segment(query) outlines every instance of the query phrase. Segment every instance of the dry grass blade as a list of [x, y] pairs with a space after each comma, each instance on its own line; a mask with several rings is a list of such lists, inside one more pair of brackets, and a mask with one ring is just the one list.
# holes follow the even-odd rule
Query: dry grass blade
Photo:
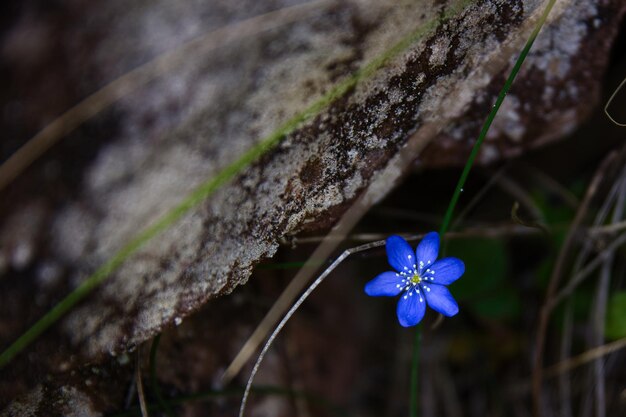
[[[431, 122], [425, 124], [409, 139], [407, 147], [394, 158], [388, 165], [384, 173], [371, 183], [364, 198], [360, 198], [354, 206], [344, 216], [341, 221], [357, 223], [351, 213], [361, 216], [364, 212], [363, 208], [369, 206], [382, 197], [391, 187], [392, 182], [398, 178], [400, 173], [404, 172], [427, 142], [439, 132], [446, 118], [433, 117]], [[259, 356], [248, 381], [239, 416], [243, 415], [249, 391], [253, 380], [266, 352], [279, 332], [299, 306], [310, 293], [326, 276], [329, 270], [328, 268], [304, 293], [295, 303], [270, 335]], [[493, 71], [497, 68], [504, 68], [508, 63], [508, 58], [514, 51], [518, 50], [519, 36], [507, 43], [506, 48], [483, 65]], [[225, 375], [225, 380], [231, 379], [245, 361], [245, 357], [253, 351], [252, 347], [260, 343], [261, 337], [256, 337], [250, 339], [228, 369]], [[553, 2], [549, 2], [549, 6], [544, 12], [534, 16], [538, 22], [544, 22]], [[540, 23], [534, 30], [531, 40], [535, 37], [541, 25]], [[255, 332], [256, 336], [266, 333], [271, 326], [261, 332]], [[525, 52], [532, 46], [532, 41], [526, 43]], [[534, 26], [534, 19], [529, 19], [532, 25], [528, 24], [528, 29]], [[332, 245], [332, 243], [325, 240], [321, 246]], [[505, 98], [502, 92], [498, 98], [500, 102]], [[514, 69], [519, 70], [520, 60], [518, 60]], [[464, 175], [466, 175], [471, 164], [467, 164]], [[349, 254], [344, 252], [338, 261]], [[453, 95], [455, 91], [447, 91], [448, 95]], [[448, 120], [455, 115], [446, 115]], [[332, 263], [331, 268], [336, 267], [337, 263]], [[289, 305], [286, 304], [279, 309], [284, 309]], [[450, 204], [453, 209], [455, 200]], [[389, 175], [391, 180], [384, 178]], [[494, 112], [489, 115], [493, 118]], [[320, 248], [314, 253], [317, 254]], [[511, 81], [507, 81], [509, 86]]]
[[140, 354], [141, 348], [138, 347], [136, 357], [136, 369], [135, 376], [137, 391], [142, 417], [149, 417], [148, 408], [146, 403], [145, 398], [141, 373], [141, 365]]
[[486, 184], [477, 192], [463, 209], [459, 213], [456, 218], [452, 223], [449, 230], [457, 229], [459, 225], [463, 222], [466, 217], [478, 204], [484, 198], [487, 193], [496, 183], [500, 177], [504, 175], [507, 170], [507, 166], [505, 165], [492, 175], [488, 175], [488, 180]]
[[289, 306], [306, 285], [322, 260], [327, 259], [354, 226], [367, 209], [356, 203], [341, 219], [337, 225], [322, 241], [278, 298], [269, 311], [245, 343], [222, 376], [222, 383], [228, 384], [255, 352], [270, 331]]
[[285, 325], [301, 305], [318, 286], [325, 280], [328, 275], [348, 257], [353, 254], [385, 245], [385, 241], [377, 241], [346, 250], [327, 268], [323, 272], [307, 289], [292, 306], [274, 329], [260, 353], [254, 365], [250, 376], [247, 382], [240, 408], [239, 417], [243, 417], [253, 381], [266, 354], [275, 339]]
[[578, 198], [569, 190], [553, 178], [535, 167], [526, 166], [524, 170], [527, 176], [528, 176], [535, 182], [542, 186], [546, 190], [557, 196], [572, 209], [576, 209], [579, 204]]
[[[318, 254], [328, 251], [329, 255], [339, 243], [336, 235], [345, 236], [349, 231], [364, 214], [392, 188], [392, 183], [398, 180], [401, 174], [407, 171], [416, 157], [440, 130], [442, 125], [430, 123], [425, 125], [412, 135], [403, 151], [389, 162], [386, 169], [374, 180], [368, 189], [342, 217], [337, 225], [317, 249], [307, 262], [311, 264], [314, 259], [320, 259]], [[259, 355], [247, 382], [241, 404], [239, 416], [243, 416], [252, 384], [266, 353], [286, 323], [308, 297], [325, 279], [330, 273], [350, 255], [384, 245], [386, 241], [380, 240], [346, 250], [327, 268], [313, 282], [292, 306], [293, 300], [297, 294], [288, 294], [290, 298], [282, 297], [287, 291], [286, 289], [247, 342], [248, 348], [244, 346], [223, 376], [223, 381], [228, 381], [227, 377], [232, 378], [249, 358], [264, 338], [266, 333], [261, 333], [260, 329], [264, 322], [269, 324], [272, 319], [272, 324], [263, 328], [263, 332], [269, 332], [269, 329], [274, 328]], [[309, 276], [316, 270], [302, 268], [292, 282], [296, 282], [302, 289], [307, 284]], [[291, 304], [291, 306], [278, 324], [274, 324], [282, 314]], [[296, 289], [295, 285], [290, 291]]]
[[[591, 252], [595, 244], [596, 231], [598, 230], [600, 224], [604, 223], [609, 213], [610, 208], [614, 203], [617, 197], [619, 185], [625, 181], [626, 177], [626, 170], [624, 170], [619, 180], [614, 183], [593, 222], [593, 226], [589, 230], [590, 239], [586, 239], [574, 263], [572, 279], [570, 277], [570, 284], [574, 278], [575, 280], [580, 272], [584, 261]], [[560, 356], [562, 362], [571, 355], [573, 310], [573, 306], [572, 299], [568, 297], [565, 309], [565, 317]], [[560, 402], [560, 412], [563, 417], [573, 416], [571, 402], [571, 380], [569, 375], [565, 371], [559, 375], [558, 383]], [[558, 294], [555, 298], [561, 299]], [[595, 343], [599, 345], [602, 341]], [[594, 269], [589, 269], [590, 273]], [[617, 219], [614, 215], [613, 219]]]
[[[542, 231], [522, 226], [507, 224], [482, 224], [479, 226], [473, 226], [457, 232], [450, 232], [446, 233], [446, 239], [452, 239], [479, 238], [498, 238], [512, 236], [533, 236], [537, 235]], [[401, 235], [402, 233], [390, 233], [368, 233], [352, 234], [345, 237], [344, 241], [359, 242], [368, 242], [385, 239], [391, 234], [397, 234]], [[284, 244], [308, 244], [319, 243], [326, 238], [322, 236], [312, 236], [295, 239]]]
[[[583, 263], [591, 252], [595, 244], [595, 240], [593, 238], [597, 236], [597, 232], [608, 216], [611, 208], [615, 203], [615, 208], [613, 216], [613, 224], [607, 227], [615, 225], [616, 220], [620, 218], [623, 207], [623, 196], [618, 196], [621, 192], [621, 188], [626, 181], [626, 169], [625, 167], [612, 186], [605, 199], [593, 222], [593, 227], [589, 229], [589, 235], [590, 239], [586, 239], [582, 248], [573, 266], [573, 274], [568, 283], [557, 294], [553, 296], [551, 301], [546, 300], [548, 310], [550, 311], [572, 294], [575, 289], [581, 282], [606, 261], [617, 248], [626, 242], [626, 234], [619, 236], [583, 268]], [[567, 392], [561, 392], [562, 405], [561, 412], [564, 416], [571, 415], [570, 405], [569, 402], [564, 402], [569, 389], [566, 385], [570, 385], [570, 380], [561, 375], [559, 389]], [[562, 357], [567, 356], [568, 348], [564, 347], [566, 351], [562, 353]], [[620, 230], [618, 227], [612, 230]]]
[[626, 220], [621, 220], [623, 221], [613, 223], [605, 226], [601, 226], [590, 229], [590, 233], [595, 235], [604, 234], [610, 234], [619, 232], [626, 229]]
[[[573, 305], [570, 298], [566, 306], [564, 316], [563, 330], [561, 340], [560, 357], [562, 362], [571, 356], [573, 327]], [[571, 381], [568, 374], [563, 373], [559, 375], [558, 383], [558, 387], [560, 407], [560, 413], [561, 417], [568, 417], [573, 416], [571, 404]]]
[[616, 341], [594, 348], [574, 357], [558, 363], [549, 367], [544, 370], [546, 378], [552, 378], [593, 361], [601, 358], [609, 354], [617, 351], [626, 348], [626, 338], [623, 338]]
[[[609, 214], [610, 209], [614, 205], [620, 186], [620, 180], [617, 180], [612, 186], [594, 220], [590, 229], [589, 227], [589, 239], [585, 239], [581, 250], [576, 260], [572, 269], [574, 274], [578, 273], [581, 269], [584, 262], [592, 251], [596, 243], [597, 231], [602, 229], [601, 225], [605, 222]], [[626, 166], [622, 171], [619, 177], [622, 181], [626, 180]], [[619, 232], [619, 229], [614, 230]]]
[[317, 270], [320, 260], [328, 259], [337, 247], [346, 237], [350, 231], [375, 202], [379, 201], [392, 187], [392, 183], [398, 180], [400, 173], [406, 172], [417, 155], [441, 129], [440, 125], [427, 124], [417, 131], [409, 140], [405, 150], [389, 163], [387, 169], [371, 184], [366, 193], [355, 202], [341, 218], [333, 229], [323, 240], [289, 284], [238, 353], [222, 376], [222, 382], [226, 384], [236, 375], [250, 358], [296, 297], [304, 288]]
[[[604, 325], [606, 321], [606, 307], [608, 302], [609, 288], [614, 255], [612, 251], [606, 258], [602, 267], [599, 280], [597, 286], [596, 295], [590, 324], [593, 331], [593, 347], [600, 346], [604, 341]], [[604, 417], [606, 413], [605, 384], [604, 371], [604, 364], [602, 360], [596, 360], [594, 363], [593, 375], [594, 381], [595, 413], [596, 417]], [[626, 201], [626, 177], [620, 181], [621, 183], [620, 189], [612, 216], [612, 224], [622, 220]]]
[[622, 233], [591, 261], [587, 265], [587, 266], [574, 275], [570, 282], [556, 295], [552, 299], [550, 309], [555, 307], [566, 298], [571, 295], [578, 285], [606, 260], [617, 248], [626, 243], [626, 233]]
[[[606, 304], [607, 306], [611, 272], [613, 261], [613, 254], [611, 253], [605, 260], [601, 268], [600, 277], [597, 284], [594, 304], [594, 308], [592, 312], [591, 322], [593, 331], [592, 342], [594, 346], [598, 346], [602, 344], [604, 340], [604, 325], [606, 318]], [[606, 412], [604, 366], [602, 360], [596, 360], [593, 364], [593, 382], [595, 402], [595, 413], [596, 417], [606, 417]]]
[[543, 352], [545, 339], [550, 316], [553, 305], [552, 301], [564, 271], [567, 258], [574, 243], [575, 237], [582, 222], [587, 213], [592, 200], [596, 194], [603, 179], [612, 162], [616, 159], [616, 154], [610, 154], [603, 162], [592, 179], [568, 232], [558, 256], [548, 285], [545, 301], [541, 309], [535, 345], [535, 355], [532, 373], [532, 386], [533, 408], [535, 417], [541, 416], [543, 407], [542, 385], [543, 377]]
[[[359, 199], [343, 216], [334, 230], [324, 240], [311, 256], [312, 262], [307, 262], [304, 267], [292, 281], [288, 287], [261, 323], [236, 356], [223, 375], [222, 382], [229, 382], [239, 371], [269, 332], [273, 325], [292, 302], [298, 292], [302, 290], [315, 270], [306, 266], [316, 263], [320, 259], [325, 259], [334, 249], [340, 240], [344, 239], [348, 231], [368, 209], [391, 189], [392, 182], [396, 180], [400, 174], [406, 172], [421, 150], [442, 128], [445, 123], [454, 118], [456, 114], [447, 114], [443, 117], [433, 116], [409, 138], [406, 148], [397, 155], [388, 165], [384, 173], [371, 183], [365, 196]], [[525, 39], [517, 36], [510, 39], [499, 52], [483, 63], [484, 67], [490, 71], [498, 71], [508, 66], [510, 57], [519, 50]], [[548, 0], [548, 6], [544, 11], [539, 7], [527, 21], [523, 28], [530, 32], [538, 29], [537, 22], [544, 22], [554, 0]], [[454, 96], [458, 91], [452, 89], [445, 92], [449, 96]], [[463, 86], [457, 86], [457, 90], [461, 90]], [[384, 178], [391, 175], [392, 180]], [[271, 344], [270, 338], [266, 344]], [[525, 47], [530, 48], [528, 42]]]
[[38, 158], [63, 137], [106, 108], [138, 88], [174, 69], [192, 54], [201, 55], [235, 40], [248, 37], [301, 19], [313, 13], [335, 4], [337, 0], [314, 0], [306, 3], [288, 7], [260, 15], [216, 30], [197, 37], [183, 45], [161, 55], [113, 81], [72, 107], [39, 132], [0, 166], [0, 191], [7, 186]]

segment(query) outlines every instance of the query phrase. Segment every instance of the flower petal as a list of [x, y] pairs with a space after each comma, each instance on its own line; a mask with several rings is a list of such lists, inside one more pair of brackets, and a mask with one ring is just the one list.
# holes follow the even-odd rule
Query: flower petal
[[424, 316], [426, 307], [426, 303], [421, 293], [412, 288], [411, 290], [404, 293], [399, 299], [397, 307], [397, 316], [400, 323], [403, 327], [409, 327], [417, 325], [421, 321]]
[[401, 284], [402, 277], [396, 273], [390, 271], [381, 273], [377, 277], [370, 281], [365, 286], [365, 293], [370, 296], [396, 296], [402, 291], [403, 287]]
[[389, 264], [400, 273], [406, 270], [412, 270], [415, 263], [416, 265], [415, 256], [411, 247], [404, 239], [399, 236], [393, 235], [386, 239], [386, 248]]
[[437, 258], [439, 249], [439, 234], [436, 232], [430, 232], [425, 236], [419, 244], [416, 249], [416, 255], [418, 264], [419, 263], [420, 272], [421, 274], [422, 264], [423, 262], [423, 267], [429, 266], [430, 264], [434, 263]]
[[429, 307], [445, 316], [450, 317], [455, 315], [458, 313], [459, 309], [458, 305], [449, 291], [444, 285], [428, 284], [426, 285], [422, 284], [423, 292]]
[[429, 267], [427, 267], [423, 274], [424, 281], [444, 285], [448, 285], [452, 283], [462, 276], [465, 270], [464, 264], [460, 259], [452, 257], [448, 257], [437, 261]]

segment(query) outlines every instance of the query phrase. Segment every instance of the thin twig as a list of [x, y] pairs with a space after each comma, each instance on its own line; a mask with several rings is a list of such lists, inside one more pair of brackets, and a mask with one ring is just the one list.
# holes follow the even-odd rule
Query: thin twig
[[535, 222], [545, 222], [545, 217], [540, 209], [526, 190], [523, 188], [512, 179], [503, 175], [496, 180], [496, 181], [500, 188], [517, 200], [529, 211]]
[[71, 108], [50, 123], [10, 157], [0, 168], [0, 190], [7, 186], [38, 158], [57, 142], [82, 124], [136, 89], [172, 70], [188, 60], [189, 56], [203, 54], [233, 41], [254, 35], [301, 19], [311, 13], [333, 5], [337, 0], [317, 0], [284, 8], [247, 19], [199, 36], [184, 44], [162, 54], [152, 60], [112, 81]]
[[618, 248], [626, 242], [626, 232], [620, 235], [591, 261], [587, 265], [587, 266], [574, 275], [570, 282], [552, 298], [549, 305], [550, 309], [554, 308], [564, 300], [567, 297], [571, 295], [578, 285], [594, 271]]
[[592, 179], [569, 230], [558, 256], [549, 282], [545, 300], [540, 312], [539, 321], [535, 346], [535, 355], [532, 374], [532, 391], [534, 416], [539, 417], [542, 415], [543, 403], [542, 388], [543, 372], [543, 355], [545, 339], [550, 316], [553, 304], [553, 298], [564, 271], [567, 258], [575, 240], [576, 233], [588, 211], [590, 204], [598, 189], [607, 169], [615, 158], [615, 154], [610, 154], [603, 162]]
[[[160, 234], [203, 201], [257, 160], [279, 144], [282, 140], [315, 115], [346, 94], [359, 83], [372, 76], [416, 40], [435, 28], [441, 18], [437, 17], [418, 28], [394, 46], [371, 60], [351, 76], [341, 81], [308, 106], [305, 110], [292, 117], [267, 136], [257, 142], [249, 149], [210, 178], [199, 185], [174, 207], [146, 228], [137, 234], [77, 287], [30, 327], [4, 351], [0, 353], [0, 369], [6, 365], [51, 326], [102, 283], [128, 259], [152, 239]], [[412, 137], [406, 147], [406, 155], [401, 153], [392, 159], [390, 164], [397, 163], [377, 172], [378, 183], [373, 181], [367, 191], [363, 206], [356, 208], [355, 212], [368, 208], [385, 195], [402, 171], [401, 167], [413, 161], [404, 162], [407, 157], [415, 158], [418, 148], [423, 147], [437, 134], [448, 120], [437, 120], [425, 123]], [[462, 0], [451, 9], [457, 14], [465, 4], [474, 0]]]
[[457, 228], [465, 218], [470, 211], [478, 204], [489, 190], [495, 185], [497, 180], [506, 172], [508, 166], [504, 166], [497, 171], [493, 174], [489, 175], [489, 179], [485, 185], [476, 193], [465, 207], [461, 211], [456, 217], [456, 218], [452, 223], [449, 230], [453, 230]]
[[547, 5], [540, 13], [532, 31], [513, 66], [507, 78], [503, 87], [500, 91], [491, 111], [483, 124], [477, 140], [472, 148], [451, 199], [445, 214], [440, 229], [440, 234], [443, 235], [447, 231], [454, 213], [457, 203], [475, 159], [488, 132], [517, 75], [520, 70], [523, 63], [532, 46], [548, 17], [556, 1], [557, 0], [547, 0]]
[[[606, 319], [606, 306], [608, 301], [608, 297], [611, 273], [613, 262], [613, 251], [607, 257], [602, 267], [597, 287], [591, 321], [591, 327], [593, 335], [593, 347], [600, 346], [604, 341], [604, 326]], [[595, 417], [605, 417], [606, 413], [605, 385], [604, 370], [604, 365], [603, 360], [599, 359], [594, 362], [594, 367], [593, 371], [594, 379]], [[612, 222], [615, 223], [622, 219], [626, 197], [626, 177], [620, 181], [621, 183], [620, 191], [617, 196], [617, 200], [612, 215]]]
[[111, 257], [102, 264], [65, 297], [33, 324], [0, 354], [0, 369], [4, 367], [42, 334], [89, 294], [106, 280], [128, 259], [154, 238], [162, 233], [189, 212], [261, 157], [276, 146], [288, 135], [339, 97], [343, 95], [361, 80], [370, 76], [393, 54], [390, 52], [364, 66], [362, 70], [330, 89], [303, 111], [286, 121], [269, 135], [258, 141], [234, 160], [228, 163], [212, 176], [197, 186], [172, 208], [163, 215], [138, 232]]
[[141, 373], [141, 367], [140, 354], [141, 348], [138, 348], [136, 355], [136, 370], [135, 377], [138, 397], [142, 416], [145, 417], [149, 417], [148, 408], [146, 404]]
[[[488, 238], [496, 238], [508, 236], [530, 236], [539, 235], [541, 231], [536, 229], [506, 223], [499, 225], [481, 225], [473, 226], [457, 232], [447, 232], [444, 239]], [[402, 235], [407, 241], [422, 239], [423, 234], [414, 234], [408, 235], [402, 232], [389, 232], [387, 233], [368, 233], [352, 234], [345, 237], [344, 241], [359, 242], [369, 242], [375, 240], [382, 240], [392, 234]], [[324, 236], [311, 236], [302, 238], [293, 238], [292, 240], [284, 242], [285, 245], [292, 245], [318, 243], [324, 240]]]
[[[258, 326], [242, 347], [222, 376], [222, 383], [227, 384], [239, 372], [268, 334], [296, 297], [304, 288], [317, 270], [320, 260], [328, 259], [337, 247], [375, 202], [379, 201], [386, 192], [391, 189], [389, 182], [399, 180], [398, 176], [391, 178], [387, 177], [384, 172], [372, 182], [365, 193], [350, 207], [331, 231], [322, 241], [288, 285]], [[405, 172], [428, 142], [440, 131], [443, 126], [428, 123], [410, 137], [404, 151], [391, 161], [384, 171], [390, 169], [394, 172]]]
[[[617, 181], [615, 181], [596, 216], [588, 232], [589, 238], [584, 240], [583, 246], [574, 263], [573, 272], [570, 282], [574, 279], [580, 279], [583, 277], [576, 275], [580, 273], [584, 262], [596, 244], [592, 231], [600, 225], [605, 222], [611, 208], [617, 198], [618, 190], [622, 182], [626, 182], [626, 166], [622, 171]], [[564, 373], [559, 376], [559, 393], [561, 400], [561, 413], [564, 417], [568, 417], [572, 415], [571, 404], [571, 379]], [[561, 361], [563, 361], [569, 356], [571, 340], [567, 334], [571, 333], [572, 303], [571, 298], [568, 298], [568, 302], [565, 311], [565, 315], [566, 321], [564, 325], [563, 339], [561, 353]], [[590, 401], [585, 401], [585, 405], [581, 407], [591, 412]], [[589, 269], [590, 273], [594, 269]], [[561, 300], [559, 299], [555, 305]]]
[[571, 279], [579, 272], [588, 256], [596, 246], [597, 242], [592, 231], [605, 222], [615, 201], [621, 182], [626, 180], [626, 166], [625, 166], [618, 178], [618, 180], [614, 182], [607, 196], [603, 202], [597, 214], [592, 223], [592, 226], [589, 230], [588, 238], [583, 240], [583, 246], [578, 255], [574, 263], [572, 270], [573, 271]]
[[165, 415], [169, 417], [173, 417], [174, 413], [167, 403], [163, 398], [161, 392], [157, 378], [157, 352], [160, 342], [162, 334], [157, 334], [152, 342], [150, 350], [149, 362], [150, 378], [150, 383], [152, 391], [158, 403]]
[[324, 281], [327, 276], [349, 256], [356, 253], [365, 251], [373, 248], [380, 247], [385, 245], [385, 241], [381, 240], [345, 250], [306, 290], [292, 306], [283, 318], [274, 329], [260, 353], [253, 367], [252, 371], [245, 388], [239, 412], [239, 417], [243, 417], [248, 398], [252, 384], [262, 362], [267, 352], [271, 346], [274, 340], [287, 322], [300, 306], [319, 285]]
[[621, 221], [602, 226], [595, 227], [588, 230], [593, 235], [607, 234], [616, 233], [626, 229], [626, 219]]
[[[443, 129], [445, 120], [436, 118], [432, 121], [427, 121], [409, 138], [405, 147], [370, 184], [367, 190], [347, 211], [341, 218], [335, 227], [315, 250], [303, 268], [299, 271], [237, 354], [222, 376], [222, 383], [228, 383], [239, 372], [298, 294], [304, 288], [316, 271], [314, 264], [321, 259], [326, 259], [335, 251], [339, 242], [343, 241], [349, 232], [370, 208], [384, 197], [391, 188], [392, 183], [399, 180], [400, 176], [406, 173], [424, 147]], [[407, 47], [406, 41], [412, 42], [434, 29], [441, 20], [437, 19], [425, 25], [390, 49], [390, 53], [396, 53], [403, 48]], [[468, 1], [460, 1], [446, 13], [445, 21], [463, 8]], [[371, 69], [377, 68], [385, 61], [375, 61]], [[502, 66], [507, 62], [502, 59]]]
[[566, 205], [573, 209], [577, 209], [580, 203], [577, 197], [569, 190], [553, 178], [537, 168], [533, 166], [526, 166], [524, 170], [526, 175], [530, 176], [536, 182], [543, 186], [548, 191], [559, 197]]
[[[556, 0], [548, 0], [546, 8], [537, 12], [527, 21], [535, 26], [500, 93], [492, 111], [484, 125], [478, 140], [472, 151], [459, 181], [461, 185], [465, 182], [478, 151], [495, 115], [523, 62], [554, 4]], [[441, 130], [443, 119], [435, 117], [434, 121], [429, 121], [423, 124], [409, 140], [407, 147], [398, 156], [400, 161], [391, 161], [396, 172], [405, 172], [428, 141]], [[310, 293], [327, 275], [328, 268], [307, 289], [287, 313], [271, 334], [259, 355], [247, 384], [240, 410], [240, 417], [243, 415], [251, 384], [263, 358], [275, 338], [285, 324]], [[258, 337], [254, 341], [251, 336], [224, 375], [226, 379], [231, 378], [241, 367], [249, 355], [262, 340]], [[462, 188], [457, 186], [445, 216], [441, 231], [442, 236], [446, 232]], [[484, 65], [492, 68], [496, 66], [503, 67], [509, 62], [502, 57], [509, 55], [500, 53]], [[376, 185], [384, 184], [389, 189], [389, 181], [380, 181], [379, 184], [374, 183], [369, 186], [368, 193], [374, 189], [374, 194], [379, 198], [387, 192], [376, 191]], [[347, 250], [331, 265], [333, 269], [342, 261], [342, 257], [350, 255]], [[446, 13], [449, 18], [459, 11], [458, 6], [449, 8]], [[504, 49], [516, 49], [518, 40], [516, 37]], [[378, 198], [370, 198], [370, 207]], [[238, 368], [232, 366], [239, 359]], [[348, 218], [347, 223], [354, 219]], [[242, 355], [245, 349], [249, 351]], [[362, 210], [363, 206], [357, 209]], [[262, 332], [258, 335], [266, 334]], [[345, 214], [342, 220], [346, 218]]]
[[400, 220], [406, 220], [414, 222], [421, 222], [433, 225], [439, 224], [441, 220], [441, 216], [433, 213], [418, 212], [414, 210], [404, 209], [405, 208], [387, 207], [382, 206], [380, 207], [376, 207], [371, 210], [371, 214], [385, 219], [392, 218]]
[[[600, 346], [604, 341], [604, 325], [606, 317], [606, 305], [607, 305], [611, 271], [613, 262], [613, 252], [605, 259], [600, 272], [600, 278], [597, 284], [591, 320], [592, 340], [591, 342], [594, 347]], [[604, 365], [602, 359], [596, 359], [593, 364], [593, 392], [595, 400], [595, 417], [605, 417], [606, 413]]]
[[[543, 374], [546, 379], [554, 378], [566, 373], [570, 372], [575, 369], [588, 363], [620, 350], [626, 348], [626, 338], [622, 338], [615, 341], [596, 348], [588, 350], [576, 356], [561, 361], [543, 369]], [[532, 381], [524, 381], [510, 387], [509, 392], [512, 397], [517, 398], [523, 398], [528, 392], [532, 390]]]
[[[568, 299], [564, 315], [563, 331], [561, 341], [560, 360], [564, 361], [571, 356], [573, 317], [573, 304], [572, 299]], [[560, 417], [571, 417], [573, 416], [571, 404], [571, 381], [568, 374], [565, 372], [559, 375], [558, 385], [560, 408]]]
[[626, 338], [622, 338], [608, 344], [594, 348], [574, 357], [558, 363], [549, 367], [544, 370], [546, 378], [551, 378], [581, 366], [624, 348], [626, 348]]

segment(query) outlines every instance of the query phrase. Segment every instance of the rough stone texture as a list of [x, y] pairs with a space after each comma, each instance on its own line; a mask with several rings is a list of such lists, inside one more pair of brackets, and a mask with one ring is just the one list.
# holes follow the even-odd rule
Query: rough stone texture
[[[615, 11], [624, 7], [624, 2], [566, 2], [556, 5], [564, 8], [558, 25], [554, 25], [540, 35], [534, 45], [510, 94], [503, 104], [491, 128], [479, 159], [484, 163], [490, 163], [506, 157], [517, 156], [528, 150], [571, 133], [593, 108], [589, 103], [596, 103], [599, 98], [598, 80], [602, 75], [609, 56], [599, 57], [591, 45], [606, 45], [615, 33], [608, 21], [617, 18], [618, 23], [620, 14], [614, 15]], [[467, 155], [484, 120], [483, 116], [487, 111], [503, 82], [503, 78], [471, 97], [469, 111], [445, 128], [442, 134], [422, 156], [423, 163], [427, 165], [446, 165], [456, 163]]]
[[[199, 184], [211, 177], [251, 147], [415, 29], [444, 15], [453, 2], [434, 1], [416, 8], [414, 2], [359, 0], [327, 6], [295, 23], [232, 42], [207, 54], [192, 55], [180, 67], [128, 96], [63, 141], [3, 192], [0, 204], [0, 339], [5, 347], [34, 321], [144, 228], [163, 215]], [[273, 255], [281, 238], [306, 230], [329, 227], [403, 147], [411, 133], [428, 121], [444, 128], [418, 160], [425, 165], [462, 164], [500, 87], [544, 1], [475, 1], [417, 41], [281, 141], [278, 146], [128, 260], [84, 303], [77, 307], [30, 350], [37, 353], [20, 357], [2, 373], [10, 376], [36, 363], [36, 370], [66, 371], [85, 361], [99, 361], [144, 342], [166, 325], [177, 322], [207, 301], [246, 282], [256, 262]], [[138, 2], [130, 9], [127, 2], [115, 0], [100, 4], [67, 3], [60, 11], [29, 7], [2, 35], [6, 69], [29, 94], [3, 93], [7, 108], [17, 112], [4, 124], [18, 138], [1, 149], [7, 155], [31, 134], [21, 124], [43, 125], [50, 121], [51, 95], [58, 93], [69, 103], [151, 58], [199, 34], [266, 12], [299, 2], [291, 1]], [[625, 5], [621, 0], [558, 1], [549, 26], [545, 28], [496, 121], [481, 156], [483, 163], [514, 155], [570, 132], [584, 117], [598, 97], [599, 81]], [[30, 104], [38, 85], [21, 68], [50, 68], [49, 80], [64, 80]], [[37, 372], [16, 385], [4, 378], [0, 389], [13, 395], [35, 386]], [[36, 62], [38, 51], [53, 46], [59, 53]], [[86, 397], [70, 387], [67, 392], [77, 405]], [[495, 56], [508, 65], [492, 65]]]

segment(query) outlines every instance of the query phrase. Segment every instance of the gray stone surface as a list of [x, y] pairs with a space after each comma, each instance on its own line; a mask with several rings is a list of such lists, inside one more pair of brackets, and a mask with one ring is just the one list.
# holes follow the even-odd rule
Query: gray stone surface
[[[440, 124], [441, 130], [417, 161], [429, 166], [462, 164], [544, 1], [471, 1], [449, 19], [437, 24], [454, 2], [429, 2], [354, 0], [324, 6], [294, 22], [225, 43], [219, 48], [192, 54], [179, 65], [127, 96], [66, 139], [7, 189], [0, 205], [0, 283], [3, 302], [0, 332], [3, 347], [16, 338], [32, 322], [111, 257], [137, 233], [163, 216], [199, 185], [222, 170], [246, 151], [421, 26], [434, 28], [291, 133], [274, 148], [130, 258], [82, 304], [71, 311], [40, 343], [42, 353], [53, 340], [78, 356], [67, 363], [58, 355], [42, 356], [42, 367], [57, 369], [118, 354], [154, 336], [162, 327], [179, 321], [207, 301], [245, 283], [256, 263], [274, 254], [281, 239], [305, 230], [328, 228], [402, 149], [412, 132], [427, 123]], [[598, 97], [599, 83], [625, 2], [615, 0], [558, 1], [548, 26], [543, 30], [513, 90], [497, 118], [480, 157], [486, 163], [517, 154], [568, 133], [582, 121]], [[80, 17], [58, 31], [70, 73], [76, 75], [75, 93], [78, 97], [196, 36], [296, 2], [251, 0], [200, 2], [145, 1], [132, 3], [116, 0], [67, 8]], [[4, 34], [5, 51], [12, 51], [10, 43], [25, 22], [19, 21]], [[74, 399], [77, 404], [86, 399], [82, 393]]]

